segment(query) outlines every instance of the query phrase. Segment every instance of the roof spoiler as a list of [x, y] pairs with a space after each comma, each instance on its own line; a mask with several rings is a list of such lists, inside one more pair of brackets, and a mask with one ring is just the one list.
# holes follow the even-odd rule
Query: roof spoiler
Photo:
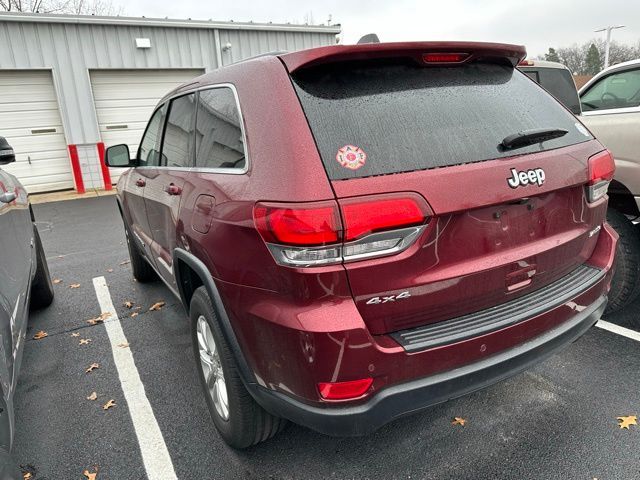
[[[353, 45], [339, 45], [315, 48], [286, 54], [280, 56], [290, 73], [318, 65], [357, 60], [365, 60], [399, 58], [405, 57], [413, 59], [421, 64], [427, 63], [428, 54], [459, 54], [461, 60], [452, 63], [466, 63], [472, 61], [482, 61], [508, 64], [514, 67], [527, 56], [525, 46], [493, 43], [465, 42], [404, 42], [402, 43], [373, 43]], [[440, 65], [448, 62], [436, 62]]]

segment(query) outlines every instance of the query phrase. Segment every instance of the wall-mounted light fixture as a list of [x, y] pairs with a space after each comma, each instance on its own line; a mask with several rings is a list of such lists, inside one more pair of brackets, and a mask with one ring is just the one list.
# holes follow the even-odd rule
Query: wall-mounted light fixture
[[137, 38], [135, 39], [136, 45], [136, 47], [140, 49], [146, 49], [151, 48], [151, 42], [149, 38]]
[[227, 51], [231, 50], [232, 46], [232, 44], [228, 42], [222, 47], [222, 50], [226, 52]]

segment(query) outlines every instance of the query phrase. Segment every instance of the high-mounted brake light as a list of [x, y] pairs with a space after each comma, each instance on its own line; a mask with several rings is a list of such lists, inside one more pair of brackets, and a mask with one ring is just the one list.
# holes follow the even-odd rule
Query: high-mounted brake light
[[518, 63], [518, 66], [534, 66], [534, 61], [530, 60], [523, 60]]
[[358, 380], [342, 382], [318, 383], [318, 389], [321, 397], [327, 400], [344, 400], [357, 398], [363, 395], [370, 387], [373, 381], [372, 377]]
[[256, 227], [277, 262], [282, 265], [304, 267], [333, 264], [389, 255], [404, 251], [417, 239], [427, 221], [429, 210], [423, 198], [415, 193], [394, 193], [389, 194], [350, 198], [332, 201], [297, 204], [259, 203], [254, 207], [254, 219]]
[[437, 53], [427, 53], [423, 54], [422, 58], [425, 63], [461, 63], [469, 57], [469, 53]]
[[589, 158], [588, 163], [588, 170], [589, 180], [586, 189], [587, 200], [592, 203], [598, 200], [606, 195], [610, 182], [613, 178], [615, 171], [615, 164], [611, 151], [605, 150]]

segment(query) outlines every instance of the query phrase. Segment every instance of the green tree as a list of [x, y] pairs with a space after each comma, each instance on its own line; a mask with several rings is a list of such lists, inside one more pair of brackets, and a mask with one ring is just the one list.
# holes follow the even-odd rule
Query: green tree
[[548, 53], [545, 54], [545, 60], [550, 61], [556, 62], [560, 62], [560, 59], [555, 49], [550, 47], [548, 50]]
[[585, 73], [589, 75], [594, 75], [601, 71], [604, 63], [597, 46], [592, 42], [586, 54], [585, 61]]

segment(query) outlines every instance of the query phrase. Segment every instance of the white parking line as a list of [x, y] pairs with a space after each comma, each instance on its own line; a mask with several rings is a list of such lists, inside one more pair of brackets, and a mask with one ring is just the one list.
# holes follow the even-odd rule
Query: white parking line
[[112, 314], [104, 323], [111, 345], [114, 361], [136, 434], [147, 476], [149, 480], [172, 480], [177, 478], [168, 450], [146, 394], [130, 350], [118, 347], [119, 344], [128, 343], [115, 309], [104, 277], [95, 277], [93, 282], [98, 301], [102, 311]]
[[603, 320], [599, 320], [595, 325], [600, 328], [626, 337], [634, 340], [640, 342], [640, 333], [630, 329], [613, 324], [609, 322]]

